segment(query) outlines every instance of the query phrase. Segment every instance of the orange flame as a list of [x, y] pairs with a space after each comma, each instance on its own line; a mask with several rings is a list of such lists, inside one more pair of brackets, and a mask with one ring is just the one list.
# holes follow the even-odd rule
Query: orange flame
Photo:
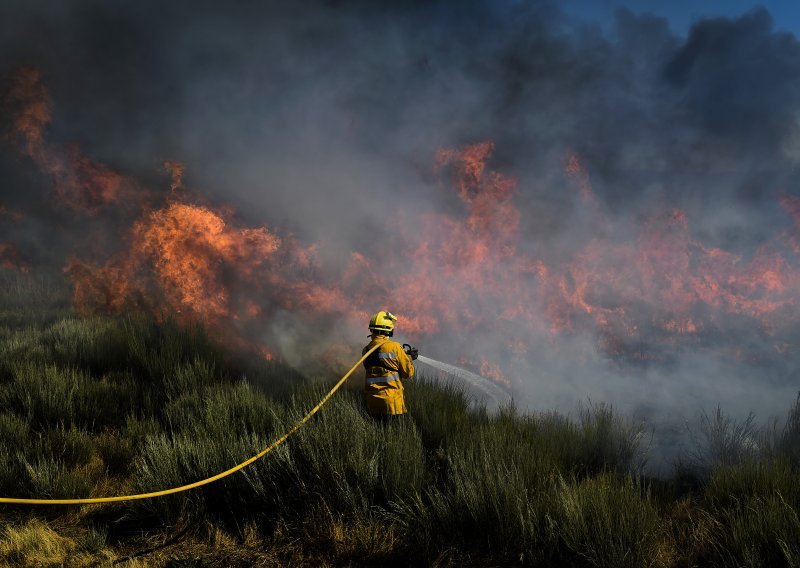
[[0, 242], [0, 268], [18, 271], [24, 273], [29, 272], [30, 268], [29, 264], [23, 260], [19, 252], [14, 245], [8, 243]]
[[596, 205], [594, 195], [591, 184], [590, 176], [582, 164], [579, 155], [573, 152], [569, 152], [566, 158], [565, 173], [567, 177], [575, 181], [578, 187], [580, 198], [588, 204]]
[[245, 278], [251, 276], [257, 266], [270, 258], [280, 246], [280, 240], [265, 229], [238, 229], [230, 227], [222, 217], [203, 207], [174, 203], [163, 209], [152, 211], [136, 223], [133, 230], [135, 252], [151, 260], [169, 305], [178, 313], [187, 309], [197, 315], [216, 319], [231, 316], [231, 295], [224, 281], [223, 266], [235, 264]]
[[137, 307], [141, 307], [146, 304], [141, 293], [141, 289], [130, 264], [126, 261], [118, 262], [113, 261], [103, 265], [92, 264], [76, 258], [69, 258], [64, 267], [64, 271], [71, 280], [73, 287], [73, 302], [78, 312], [84, 315], [95, 312], [112, 313], [118, 313], [127, 307], [134, 306], [134, 297], [138, 300]]
[[[183, 188], [184, 165], [173, 161], [163, 162], [171, 176], [170, 193], [148, 194], [104, 165], [93, 162], [75, 149], [55, 147], [44, 140], [52, 109], [37, 71], [22, 72], [5, 101], [17, 110], [13, 127], [28, 156], [51, 177], [57, 194], [73, 208], [97, 214], [108, 204], [130, 194], [141, 207], [127, 212], [130, 224], [121, 237], [127, 248], [101, 262], [71, 258], [64, 267], [74, 286], [74, 300], [79, 309], [118, 312], [132, 306], [185, 319], [207, 321], [222, 337], [239, 346], [281, 310], [320, 327], [325, 318], [362, 325], [376, 306], [389, 307], [400, 316], [400, 330], [414, 341], [444, 333], [463, 341], [480, 374], [507, 385], [517, 363], [524, 360], [533, 342], [546, 338], [557, 347], [560, 338], [590, 330], [596, 338], [596, 348], [611, 356], [643, 361], [658, 357], [644, 346], [649, 340], [662, 345], [695, 345], [733, 321], [757, 326], [763, 334], [775, 337], [775, 353], [786, 353], [787, 338], [781, 334], [796, 325], [800, 282], [800, 198], [785, 196], [780, 203], [795, 224], [747, 258], [700, 243], [692, 236], [689, 217], [679, 209], [659, 211], [634, 224], [621, 221], [615, 226], [592, 190], [590, 174], [576, 153], [566, 154], [564, 179], [574, 184], [581, 214], [597, 221], [587, 224], [586, 240], [562, 259], [548, 261], [528, 254], [521, 232], [521, 215], [515, 200], [518, 181], [489, 167], [495, 146], [491, 141], [437, 152], [434, 168], [452, 180], [455, 212], [415, 215], [401, 210], [386, 229], [394, 238], [392, 255], [371, 254], [369, 248], [353, 251], [347, 266], [337, 273], [324, 273], [318, 265], [317, 248], [273, 229], [240, 226], [231, 208], [210, 206]], [[502, 353], [486, 353], [466, 340], [476, 331], [500, 341]], [[280, 351], [259, 344], [258, 349], [265, 358], [282, 356]], [[12, 254], [0, 244], [0, 264]]]
[[[264, 228], [240, 228], [230, 222], [230, 213], [216, 212], [207, 207], [174, 201], [144, 214], [132, 227], [130, 261], [91, 270], [92, 285], [85, 282], [90, 273], [75, 264], [69, 269], [76, 285], [76, 302], [114, 310], [148, 294], [148, 289], [160, 290], [167, 310], [187, 317], [204, 319], [229, 330], [233, 323], [267, 317], [276, 308], [313, 314], [337, 314], [355, 320], [363, 319], [374, 305], [395, 305], [405, 334], [419, 338], [446, 331], [464, 334], [479, 329], [503, 335], [509, 327], [533, 338], [546, 329], [555, 336], [577, 332], [590, 323], [598, 334], [597, 347], [610, 355], [646, 359], [652, 355], [626, 347], [657, 330], [663, 341], [680, 341], [716, 326], [719, 313], [755, 318], [765, 330], [775, 329], [774, 313], [795, 305], [791, 293], [800, 275], [781, 255], [763, 249], [748, 262], [726, 251], [704, 247], [691, 238], [686, 214], [677, 209], [652, 216], [641, 224], [636, 242], [593, 238], [562, 264], [551, 265], [519, 253], [519, 213], [513, 202], [517, 181], [487, 169], [493, 146], [488, 142], [458, 150], [440, 151], [436, 167], [450, 169], [457, 194], [466, 208], [464, 218], [431, 213], [420, 220], [418, 233], [408, 235], [399, 221], [396, 228], [402, 244], [396, 257], [378, 265], [364, 253], [354, 252], [338, 283], [313, 275], [315, 246], [304, 247], [290, 238], [282, 238]], [[509, 384], [502, 364], [480, 355], [479, 372], [500, 383]], [[513, 333], [506, 338], [508, 362], [520, 360], [530, 347]], [[587, 188], [590, 179], [574, 157], [566, 164]], [[151, 274], [152, 282], [146, 286], [125, 275], [139, 271]], [[710, 314], [706, 319], [696, 316], [698, 307]]]
[[[0, 242], [0, 268], [17, 271], [25, 273], [30, 270], [30, 265], [25, 261], [15, 245], [7, 242]], [[13, 224], [21, 223], [26, 217], [20, 212], [0, 206], [0, 219], [7, 221]]]
[[52, 106], [42, 81], [40, 72], [34, 68], [25, 68], [17, 72], [4, 99], [4, 106], [14, 118], [12, 126], [12, 135], [22, 140], [25, 152], [52, 180], [56, 194], [64, 204], [78, 211], [95, 215], [101, 207], [120, 198], [123, 182], [122, 177], [107, 166], [95, 163], [73, 146], [63, 148], [48, 144], [45, 140], [45, 130], [50, 125]]
[[163, 162], [163, 167], [171, 175], [171, 181], [170, 188], [173, 192], [183, 188], [183, 177], [185, 169], [185, 164], [175, 161], [168, 160]]

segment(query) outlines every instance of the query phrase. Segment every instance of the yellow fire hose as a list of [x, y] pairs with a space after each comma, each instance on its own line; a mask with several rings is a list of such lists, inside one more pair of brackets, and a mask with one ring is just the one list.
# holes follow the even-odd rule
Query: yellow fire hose
[[177, 487], [154, 492], [118, 496], [74, 499], [32, 499], [0, 497], [0, 503], [40, 505], [66, 505], [108, 503], [153, 498], [178, 493], [209, 484], [228, 476], [242, 469], [265, 455], [276, 448], [302, 427], [312, 416], [318, 412], [331, 397], [346, 381], [357, 368], [380, 345], [376, 345], [362, 356], [353, 366], [314, 407], [285, 433], [262, 451], [243, 462], [227, 470], [205, 479]]

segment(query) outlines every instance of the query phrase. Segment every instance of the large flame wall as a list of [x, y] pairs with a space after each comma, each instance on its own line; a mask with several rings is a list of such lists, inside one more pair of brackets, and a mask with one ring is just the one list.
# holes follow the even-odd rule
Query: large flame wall
[[77, 310], [86, 313], [144, 310], [158, 317], [203, 322], [229, 345], [312, 368], [312, 359], [335, 365], [350, 359], [372, 311], [386, 308], [400, 315], [399, 333], [429, 354], [469, 368], [511, 389], [522, 400], [546, 406], [589, 396], [645, 407], [659, 397], [674, 409], [688, 402], [690, 386], [703, 404], [750, 399], [768, 383], [769, 411], [794, 388], [800, 297], [800, 154], [796, 72], [800, 49], [793, 35], [776, 30], [763, 9], [738, 18], [701, 21], [683, 38], [657, 17], [620, 12], [612, 34], [576, 27], [549, 3], [471, 2], [455, 19], [442, 4], [387, 3], [382, 10], [306, 0], [283, 8], [249, 6], [221, 17], [204, 2], [166, 7], [156, 22], [145, 6], [115, 12], [89, 2], [44, 15], [33, 8], [13, 14], [23, 34], [4, 37], [2, 108], [4, 140], [0, 161], [8, 189], [0, 202], [0, 266], [24, 271], [46, 264], [65, 271]]

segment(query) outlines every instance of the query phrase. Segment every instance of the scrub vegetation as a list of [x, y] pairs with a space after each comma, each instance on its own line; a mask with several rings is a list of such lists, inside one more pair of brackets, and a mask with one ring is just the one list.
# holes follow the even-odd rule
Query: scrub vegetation
[[[409, 418], [392, 423], [376, 423], [364, 413], [357, 379], [336, 395], [308, 425], [266, 458], [215, 484], [170, 497], [117, 504], [76, 507], [0, 506], [0, 562], [7, 565], [66, 566], [408, 565], [653, 566], [800, 566], [800, 405], [794, 404], [785, 426], [758, 432], [751, 421], [736, 423], [719, 411], [706, 417], [703, 453], [677, 464], [671, 479], [649, 479], [641, 473], [643, 441], [640, 428], [604, 405], [588, 406], [571, 418], [556, 413], [525, 415], [510, 407], [491, 413], [476, 407], [459, 387], [434, 385], [423, 379], [408, 386]], [[231, 467], [267, 446], [318, 401], [338, 376], [306, 378], [286, 366], [232, 354], [218, 346], [199, 326], [182, 327], [172, 322], [155, 323], [141, 316], [80, 317], [70, 312], [64, 293], [40, 278], [3, 276], [0, 293], [0, 495], [20, 497], [86, 497], [158, 490], [194, 481]]]

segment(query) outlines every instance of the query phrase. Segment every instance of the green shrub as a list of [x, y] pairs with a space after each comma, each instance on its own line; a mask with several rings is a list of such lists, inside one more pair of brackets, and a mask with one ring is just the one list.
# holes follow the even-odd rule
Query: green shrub
[[13, 370], [19, 363], [30, 364], [38, 363], [43, 364], [50, 360], [50, 353], [46, 346], [41, 340], [41, 331], [34, 328], [26, 328], [19, 330], [0, 328], [0, 382], [5, 382], [13, 378]]
[[22, 496], [24, 488], [23, 482], [24, 478], [24, 454], [17, 449], [10, 449], [4, 444], [0, 444], [0, 493], [5, 496], [17, 497]]
[[704, 412], [701, 417], [700, 429], [702, 436], [702, 441], [696, 456], [696, 460], [700, 468], [708, 472], [719, 466], [730, 466], [746, 461], [757, 459], [759, 452], [759, 441], [761, 437], [755, 421], [755, 416], [751, 413], [743, 421], [739, 421], [727, 415], [718, 407], [714, 413], [710, 415]]
[[95, 437], [95, 447], [102, 460], [107, 472], [112, 475], [123, 475], [129, 473], [130, 465], [137, 453], [137, 448], [129, 437], [125, 437], [121, 433], [114, 431], [107, 431]]
[[561, 479], [556, 520], [558, 533], [574, 556], [571, 562], [601, 567], [639, 567], [663, 565], [667, 560], [661, 553], [664, 534], [656, 509], [651, 505], [648, 495], [632, 477], [621, 479], [610, 474], [602, 474], [590, 479], [567, 481]]
[[241, 381], [233, 385], [229, 384], [220, 385], [204, 390], [189, 390], [169, 403], [164, 410], [164, 419], [171, 432], [195, 432], [198, 436], [208, 438], [225, 437], [232, 433], [271, 432], [279, 416], [283, 414], [283, 408], [252, 389], [248, 383]]
[[134, 447], [139, 447], [150, 436], [154, 436], [163, 431], [163, 429], [159, 421], [155, 418], [150, 416], [144, 417], [140, 417], [133, 414], [128, 414], [125, 419], [125, 426], [121, 433], [125, 438], [129, 440]]
[[18, 363], [12, 370], [13, 375], [10, 381], [0, 385], [0, 407], [7, 409], [27, 417], [33, 427], [64, 425], [73, 425], [95, 430], [108, 426], [116, 426], [125, 417], [136, 388], [132, 382], [117, 382], [113, 384], [105, 379], [95, 379], [83, 371], [71, 368], [62, 368], [52, 365]]
[[2, 412], [0, 415], [0, 445], [12, 450], [23, 448], [29, 443], [30, 426], [30, 422], [26, 417], [10, 412]]
[[[241, 510], [257, 510], [274, 520], [285, 519], [302, 520], [304, 511], [321, 503], [331, 510], [356, 516], [376, 504], [388, 505], [389, 501], [418, 490], [423, 486], [424, 460], [422, 446], [413, 423], [407, 421], [386, 425], [376, 424], [365, 415], [355, 398], [332, 399], [326, 408], [286, 443], [246, 469], [189, 498], [187, 505], [193, 509], [222, 514], [237, 507]], [[295, 400], [293, 409], [282, 419], [271, 402], [242, 385], [210, 390], [207, 398], [182, 397], [169, 406], [166, 413], [172, 426], [173, 436], [161, 434], [147, 439], [135, 463], [137, 483], [142, 490], [152, 491], [196, 481], [229, 468], [259, 452], [285, 431], [321, 397], [319, 390]], [[149, 512], [173, 519], [183, 511], [183, 505], [175, 501], [163, 507], [156, 504]]]
[[598, 473], [609, 469], [621, 474], [640, 470], [643, 465], [641, 458], [641, 449], [642, 431], [640, 425], [631, 424], [618, 414], [614, 413], [611, 406], [603, 404], [585, 406], [580, 413], [580, 424], [581, 430], [580, 451], [576, 458], [585, 468], [588, 473]]
[[127, 362], [127, 335], [118, 320], [98, 317], [88, 318], [66, 318], [56, 322], [43, 331], [40, 340], [50, 348], [50, 362], [63, 367], [72, 367], [81, 369], [98, 376], [117, 370], [123, 370]]
[[752, 460], [729, 466], [719, 466], [712, 471], [710, 478], [704, 489], [704, 501], [713, 507], [723, 507], [750, 497], [766, 497], [781, 493], [791, 503], [800, 503], [800, 471], [796, 470], [786, 459], [776, 458], [774, 459]]
[[20, 486], [26, 488], [26, 495], [33, 498], [81, 498], [89, 496], [96, 480], [91, 475], [86, 468], [69, 468], [52, 458], [42, 456], [32, 461], [25, 461], [24, 466], [25, 477], [20, 481]]
[[197, 357], [187, 363], [181, 363], [176, 366], [165, 376], [164, 393], [168, 399], [174, 399], [186, 393], [194, 393], [199, 392], [219, 381], [219, 377], [215, 373], [214, 363]]
[[224, 359], [223, 354], [219, 347], [211, 341], [201, 326], [180, 327], [175, 321], [169, 321], [157, 326], [142, 316], [127, 318], [124, 323], [128, 351], [126, 365], [142, 381], [153, 387], [162, 388], [171, 381], [174, 371], [183, 366], [201, 359], [212, 369], [220, 368], [221, 363]]
[[[252, 456], [267, 446], [276, 434], [280, 410], [275, 404], [242, 382], [236, 385], [222, 385], [208, 389], [205, 393], [189, 392], [169, 403], [164, 412], [168, 433], [151, 432], [138, 446], [140, 450], [134, 462], [134, 474], [138, 488], [143, 491], [155, 491], [194, 482], [226, 470]], [[224, 513], [238, 506], [246, 510], [263, 503], [264, 496], [253, 490], [240, 472], [203, 489], [172, 498], [144, 503], [142, 511], [168, 519], [176, 519], [186, 507], [194, 511]]]
[[61, 272], [44, 273], [40, 270], [28, 273], [5, 269], [0, 269], [0, 326], [16, 330], [25, 326], [45, 324], [69, 314], [71, 290]]
[[259, 357], [246, 360], [241, 369], [241, 377], [256, 390], [271, 398], [284, 402], [288, 402], [299, 387], [305, 387], [311, 384], [309, 378], [289, 366], [273, 360], [268, 361]]
[[91, 554], [97, 554], [102, 551], [106, 544], [108, 536], [108, 529], [104, 527], [100, 527], [90, 526], [84, 536], [80, 539], [79, 544], [80, 549]]
[[[702, 474], [643, 483], [633, 474], [642, 468], [641, 429], [604, 405], [589, 405], [572, 418], [556, 413], [522, 413], [511, 404], [489, 413], [457, 386], [433, 384], [421, 378], [407, 386], [409, 416], [382, 424], [365, 414], [360, 385], [348, 385], [291, 438], [263, 458], [223, 480], [178, 495], [112, 507], [91, 508], [94, 529], [70, 545], [71, 554], [107, 554], [107, 522], [142, 523], [145, 519], [172, 524], [187, 518], [207, 518], [234, 532], [247, 523], [292, 542], [292, 553], [341, 564], [506, 564], [584, 566], [697, 565], [730, 566], [800, 566], [798, 507], [800, 500], [800, 397], [783, 428], [766, 444], [751, 419], [739, 423], [718, 412], [706, 417]], [[12, 328], [0, 309], [0, 494], [23, 497], [77, 497], [117, 491], [154, 491], [190, 483], [224, 471], [263, 450], [314, 406], [333, 383], [315, 384], [279, 363], [256, 360], [237, 361], [213, 343], [200, 327], [182, 327], [173, 322], [155, 324], [144, 316], [76, 318], [52, 311], [20, 328]], [[89, 518], [68, 517], [58, 508], [53, 519]]]
[[415, 540], [411, 547], [420, 546], [425, 556], [454, 545], [467, 551], [478, 551], [490, 557], [521, 560], [527, 563], [540, 562], [552, 556], [555, 545], [555, 536], [547, 515], [550, 505], [550, 492], [541, 488], [548, 483], [547, 477], [537, 483], [539, 489], [527, 485], [525, 472], [513, 461], [498, 460], [484, 438], [471, 448], [453, 448], [447, 452], [448, 467], [447, 482], [444, 487], [433, 486], [414, 495], [409, 499], [396, 502], [395, 506], [409, 533], [415, 534]]
[[406, 390], [407, 405], [410, 410], [410, 414], [417, 426], [425, 446], [430, 451], [435, 450], [452, 439], [454, 433], [469, 430], [470, 426], [479, 419], [470, 411], [471, 401], [465, 390], [454, 383], [436, 384], [421, 377], [410, 384]]
[[768, 496], [745, 496], [739, 499], [732, 499], [728, 506], [705, 513], [710, 519], [711, 534], [706, 547], [706, 555], [697, 559], [703, 563], [734, 567], [776, 567], [794, 567], [800, 565], [800, 521], [797, 503], [790, 503], [779, 492]]
[[43, 457], [54, 460], [68, 468], [72, 468], [88, 463], [94, 452], [95, 442], [91, 436], [85, 431], [75, 427], [66, 428], [62, 426], [58, 426], [46, 430], [39, 434], [36, 452]]
[[[344, 512], [360, 510], [365, 502], [377, 506], [386, 506], [390, 500], [398, 499], [417, 491], [423, 486], [425, 477], [425, 461], [422, 443], [413, 421], [406, 419], [384, 424], [378, 423], [364, 412], [360, 395], [344, 393], [328, 402], [324, 410], [295, 435], [290, 444], [293, 473], [296, 477], [295, 483], [304, 485], [303, 492], [309, 494], [322, 493], [333, 510]], [[303, 397], [295, 400], [293, 418], [298, 419], [320, 399], [326, 390], [318, 388], [307, 392]]]
[[777, 451], [794, 465], [794, 467], [800, 468], [800, 396], [799, 394], [788, 414], [786, 423], [777, 441]]

